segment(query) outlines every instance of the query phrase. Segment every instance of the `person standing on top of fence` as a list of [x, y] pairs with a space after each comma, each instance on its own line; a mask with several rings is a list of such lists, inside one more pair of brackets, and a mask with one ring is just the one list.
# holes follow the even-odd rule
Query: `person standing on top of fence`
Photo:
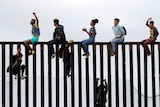
[[34, 43], [38, 42], [40, 34], [39, 23], [39, 21], [37, 17], [35, 12], [33, 12], [33, 14], [35, 17], [35, 19], [31, 19], [30, 24], [32, 25], [32, 29], [31, 34], [32, 32], [32, 38], [28, 40], [25, 40], [23, 44], [24, 44], [24, 45], [27, 49], [29, 55], [31, 55], [35, 53], [34, 49], [32, 49], [29, 45], [30, 43], [34, 44]]
[[[146, 23], [146, 26], [148, 26], [150, 28], [150, 37], [149, 38], [142, 41], [142, 45], [144, 48], [145, 49], [147, 55], [150, 55], [151, 53], [148, 47], [148, 45], [149, 43], [154, 43], [157, 37], [159, 35], [159, 33], [156, 27], [154, 26], [154, 21], [151, 21], [152, 20], [152, 18], [149, 18]], [[149, 22], [150, 21], [150, 22]]]
[[119, 25], [119, 21], [121, 21], [117, 18], [115, 18], [114, 21], [114, 26], [112, 27], [115, 37], [114, 39], [110, 41], [111, 43], [111, 56], [114, 56], [115, 54], [115, 45], [116, 43], [120, 43], [124, 41], [124, 39], [125, 31], [123, 27]]
[[[59, 25], [59, 20], [58, 19], [54, 19], [53, 22], [54, 22], [55, 30], [53, 34], [53, 39], [49, 41], [48, 45], [49, 47], [49, 53], [52, 59], [53, 57], [54, 59], [55, 53], [54, 49], [53, 44], [59, 43], [63, 45], [65, 44], [66, 39], [64, 31], [64, 27], [61, 25]], [[62, 49], [60, 49], [60, 52], [62, 52]]]
[[98, 19], [94, 19], [92, 20], [91, 20], [90, 24], [91, 26], [90, 31], [89, 29], [89, 33], [86, 28], [84, 28], [81, 30], [85, 32], [89, 35], [89, 39], [83, 40], [82, 43], [82, 47], [84, 51], [83, 57], [84, 56], [88, 57], [90, 54], [88, 50], [88, 45], [94, 43], [95, 39], [95, 37], [97, 33], [96, 34], [95, 24], [98, 23]]

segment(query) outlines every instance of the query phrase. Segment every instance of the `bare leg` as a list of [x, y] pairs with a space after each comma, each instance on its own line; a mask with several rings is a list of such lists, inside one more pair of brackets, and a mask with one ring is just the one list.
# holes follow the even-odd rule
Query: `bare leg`
[[26, 50], [32, 50], [29, 44], [32, 42], [29, 40], [25, 40], [24, 42], [24, 46], [28, 49]]

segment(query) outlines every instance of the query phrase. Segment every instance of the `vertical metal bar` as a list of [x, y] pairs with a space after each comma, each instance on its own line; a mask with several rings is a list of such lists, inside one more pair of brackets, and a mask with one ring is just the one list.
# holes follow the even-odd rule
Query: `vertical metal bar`
[[[13, 107], [13, 82], [12, 71], [12, 67], [10, 67], [10, 71], [9, 82], [10, 82], [9, 87], [10, 85], [9, 89], [10, 99], [10, 104], [9, 102], [10, 106], [11, 107]], [[12, 61], [13, 49], [13, 44], [8, 45], [10, 46], [10, 65], [12, 65]]]
[[[48, 107], [52, 107], [52, 74], [51, 71], [52, 71], [51, 65], [53, 64], [51, 63], [51, 57], [50, 57], [50, 53], [49, 53], [49, 46], [48, 46]], [[57, 58], [56, 58], [56, 69], [59, 69], [57, 67], [59, 65], [59, 63], [57, 63]], [[56, 102], [56, 107], [59, 107], [59, 105], [57, 105], [57, 104], [60, 104]], [[57, 90], [56, 90], [56, 97], [57, 97]], [[60, 71], [56, 71], [56, 73]], [[59, 96], [59, 93], [58, 93], [58, 96]], [[58, 47], [56, 47], [57, 49]], [[56, 78], [58, 77], [56, 76]], [[57, 74], [56, 74], [57, 75]], [[56, 84], [57, 85], [57, 84]], [[58, 97], [59, 98], [59, 97]], [[56, 99], [57, 99], [57, 98]], [[57, 100], [56, 100], [57, 101]]]
[[[56, 107], [59, 107], [59, 59], [58, 55], [57, 55], [56, 55], [56, 103]], [[59, 45], [57, 43], [56, 46], [56, 53], [57, 54]], [[51, 90], [50, 89], [50, 91], [51, 91]], [[50, 92], [50, 94], [51, 94], [51, 93]]]
[[93, 92], [94, 98], [94, 107], [96, 107], [96, 100], [97, 96], [96, 85], [96, 44], [93, 44], [93, 80], [94, 92], [93, 90], [94, 94]]
[[153, 106], [154, 107], [156, 107], [156, 98], [155, 100], [156, 96], [156, 92], [155, 88], [156, 90], [155, 85], [155, 61], [154, 57], [155, 59], [154, 50], [154, 44], [151, 44], [151, 48], [152, 56], [151, 54], [152, 66], [152, 90], [153, 100], [153, 104], [152, 102]]
[[[17, 92], [18, 94], [17, 93], [18, 97], [17, 103], [18, 107], [21, 107], [21, 74], [20, 76], [21, 69], [18, 73], [18, 77], [17, 84], [18, 84], [17, 88]], [[20, 49], [20, 44], [17, 45], [17, 51], [19, 47]]]
[[27, 78], [25, 80], [25, 107], [29, 107], [29, 78], [28, 80], [29, 76], [28, 69], [29, 65], [28, 67], [29, 64], [27, 63], [29, 62], [28, 57], [28, 52], [26, 48], [25, 49], [25, 60], [26, 70], [25, 74], [26, 73], [25, 75], [27, 75]]
[[141, 60], [140, 57], [141, 59], [140, 54], [140, 45], [138, 42], [137, 47], [137, 67], [138, 81], [138, 107], [141, 107], [142, 103], [141, 100], [142, 102], [141, 97], [141, 62], [140, 64]]
[[86, 100], [87, 106], [85, 107], [90, 107], [89, 96], [90, 95], [89, 92], [89, 58], [84, 59], [87, 61], [85, 61], [86, 63]]
[[147, 54], [144, 48], [144, 97], [145, 95], [144, 103], [144, 107], [148, 107], [148, 98], [147, 100], [148, 96], [148, 87], [147, 82], [148, 84], [147, 80], [148, 82], [147, 75], [148, 77], [147, 73], [148, 75], [147, 66]]
[[103, 67], [103, 45], [100, 45], [100, 78], [101, 92], [101, 97], [100, 95], [101, 99], [101, 105], [102, 107], [105, 106], [104, 95], [104, 91], [103, 78], [104, 78], [103, 73], [104, 72]]
[[40, 49], [41, 55], [40, 53], [41, 57], [40, 55], [41, 63], [41, 107], [44, 107], [44, 96], [45, 98], [44, 93], [44, 44], [42, 44], [40, 45]]
[[72, 102], [72, 107], [75, 107], [75, 102], [74, 98], [75, 100], [74, 89], [74, 45], [72, 45], [71, 48], [71, 73], [72, 71], [71, 78], [71, 88]]
[[[66, 61], [67, 55], [67, 51], [68, 50], [64, 49], [64, 60], [63, 58], [64, 64], [64, 107], [67, 107], [67, 74]], [[67, 58], [67, 60], [68, 60], [68, 59]]]
[[5, 61], [6, 63], [5, 58], [5, 44], [2, 44], [2, 107], [5, 107], [6, 106], [5, 101], [5, 97], [6, 99], [5, 94], [5, 90], [6, 89], [5, 85], [6, 87], [5, 82]]
[[131, 102], [131, 105], [129, 106], [134, 107], [134, 85], [133, 81], [134, 77], [133, 72], [133, 47], [131, 42], [129, 45], [129, 51], [130, 55], [129, 53], [130, 57], [129, 55], [130, 60], [129, 58], [130, 62], [130, 90], [131, 100], [130, 98]]
[[82, 81], [81, 83], [82, 79], [82, 69], [81, 56], [81, 43], [79, 43], [78, 46], [78, 69], [79, 75], [78, 73], [79, 77], [79, 107], [82, 107]]
[[[160, 66], [160, 43], [158, 44], [158, 57], [159, 57], [159, 60], [158, 60], [159, 61], [158, 63], [159, 63]], [[159, 92], [160, 92], [160, 67], [159, 67]], [[160, 98], [159, 98], [159, 102], [160, 102]], [[160, 103], [159, 104], [160, 104]]]
[[116, 48], [115, 61], [115, 70], [116, 84], [116, 107], [119, 107], [119, 72], [118, 68], [119, 70], [118, 63], [118, 44], [116, 44]]
[[111, 92], [112, 94], [111, 88], [112, 84], [111, 86], [111, 58], [110, 54], [111, 50], [110, 44], [107, 44], [107, 50], [108, 56], [107, 54], [108, 64], [108, 87], [109, 85], [108, 92], [108, 107], [112, 107], [112, 99], [111, 94], [112, 96]]
[[36, 89], [37, 90], [36, 84], [37, 86], [36, 81], [36, 45], [33, 45], [34, 51], [35, 49], [35, 54], [33, 56], [33, 107], [36, 107], [36, 104], [37, 100], [36, 102], [37, 97], [36, 94], [37, 96], [36, 91], [37, 93]]
[[126, 53], [125, 48], [125, 44], [122, 44], [122, 62], [123, 66], [122, 64], [123, 68], [123, 107], [126, 107], [127, 106], [126, 99], [126, 57], [125, 59], [126, 54], [125, 51]]

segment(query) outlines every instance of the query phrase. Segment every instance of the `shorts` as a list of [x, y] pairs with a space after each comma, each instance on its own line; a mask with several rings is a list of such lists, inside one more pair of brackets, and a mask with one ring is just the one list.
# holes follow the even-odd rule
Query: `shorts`
[[29, 39], [31, 42], [33, 44], [37, 42], [38, 42], [39, 38], [38, 36], [34, 36], [30, 39]]

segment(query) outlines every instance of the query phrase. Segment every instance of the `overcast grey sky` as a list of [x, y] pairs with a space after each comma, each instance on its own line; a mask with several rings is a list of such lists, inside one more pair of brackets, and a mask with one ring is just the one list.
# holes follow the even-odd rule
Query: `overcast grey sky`
[[40, 24], [41, 36], [39, 41], [49, 41], [52, 37], [52, 33], [54, 29], [53, 23], [53, 19], [56, 18], [60, 19], [60, 24], [64, 25], [67, 39], [72, 39], [75, 41], [81, 41], [84, 39], [88, 38], [88, 35], [81, 30], [83, 27], [90, 28], [89, 24], [91, 19], [98, 18], [100, 23], [96, 25], [97, 31], [96, 42], [106, 42], [110, 41], [113, 37], [113, 33], [112, 29], [113, 23], [113, 19], [117, 17], [121, 19], [120, 24], [126, 27], [128, 34], [125, 41], [140, 41], [145, 38], [149, 37], [149, 29], [145, 25], [146, 20], [151, 16], [155, 22], [155, 26], [160, 30], [160, 15], [158, 12], [160, 9], [159, 4], [160, 6], [160, 0], [42, 0], [5, 0], [1, 0], [0, 9], [0, 18], [1, 16], [0, 25], [0, 41], [22, 41], [31, 37], [31, 30], [30, 19], [33, 18], [32, 12], [35, 11], [39, 19]]

